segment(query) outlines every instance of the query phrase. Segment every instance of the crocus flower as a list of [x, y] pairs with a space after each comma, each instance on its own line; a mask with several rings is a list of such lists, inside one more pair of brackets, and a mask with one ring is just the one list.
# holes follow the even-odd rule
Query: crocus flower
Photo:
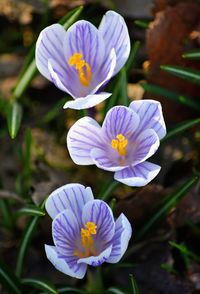
[[72, 159], [76, 164], [83, 165], [90, 165], [95, 164], [100, 168], [109, 171], [115, 172], [114, 177], [116, 180], [130, 186], [143, 186], [150, 182], [160, 171], [160, 166], [151, 163], [145, 160], [154, 154], [159, 147], [160, 141], [166, 134], [166, 129], [161, 107], [159, 102], [152, 100], [141, 100], [132, 102], [129, 107], [121, 106], [115, 106], [108, 112], [101, 128], [95, 120], [89, 117], [83, 117], [74, 124], [69, 131], [67, 137], [67, 144], [70, 155]]
[[122, 16], [113, 11], [108, 11], [103, 17], [98, 30], [94, 25], [87, 21], [81, 20], [72, 25], [67, 31], [59, 24], [54, 24], [44, 29], [40, 34], [36, 44], [36, 64], [41, 74], [54, 83], [58, 88], [72, 96], [75, 99], [67, 102], [63, 108], [84, 109], [92, 107], [108, 98], [112, 94], [105, 92], [98, 92], [122, 67], [125, 63], [130, 53], [130, 40], [126, 24]]
[[87, 269], [87, 265], [98, 266], [104, 262], [113, 263], [118, 262], [126, 251], [132, 232], [131, 226], [127, 218], [122, 213], [115, 222], [112, 211], [104, 201], [100, 200], [95, 200], [90, 187], [85, 188], [82, 184], [67, 184], [54, 191], [49, 197], [46, 202], [46, 210], [53, 220], [52, 225], [52, 233], [55, 246], [45, 245], [45, 249], [47, 257], [55, 267], [57, 269], [67, 275], [81, 279], [85, 274]]

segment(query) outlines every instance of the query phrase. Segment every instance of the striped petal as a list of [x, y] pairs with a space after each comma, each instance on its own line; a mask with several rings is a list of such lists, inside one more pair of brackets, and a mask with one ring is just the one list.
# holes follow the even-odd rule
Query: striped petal
[[55, 246], [53, 246], [45, 245], [45, 250], [47, 257], [52, 264], [53, 264], [56, 269], [65, 274], [75, 278], [82, 279], [85, 275], [87, 269], [87, 265], [83, 264], [79, 264], [78, 266], [77, 262], [73, 264], [73, 266], [70, 265], [70, 262], [68, 263], [66, 258], [60, 256]]
[[118, 218], [116, 221], [115, 228], [115, 233], [112, 242], [112, 251], [108, 259], [107, 258], [107, 262], [112, 263], [114, 263], [119, 262], [119, 261], [122, 257], [127, 249], [129, 241], [131, 237], [132, 233], [132, 229], [130, 223], [124, 214], [122, 213]]
[[157, 176], [161, 168], [161, 167], [152, 163], [146, 161], [134, 166], [132, 166], [116, 172], [114, 176], [115, 180], [119, 181], [120, 182], [129, 186], [141, 187], [146, 185]]
[[69, 152], [70, 155], [72, 159], [76, 164], [83, 165], [87, 165], [94, 164], [93, 160], [91, 157], [90, 153], [92, 149], [97, 147], [102, 146], [102, 144], [103, 138], [101, 129], [98, 123], [93, 119], [89, 117], [84, 117], [80, 119], [70, 128], [70, 129], [67, 136], [67, 145]]
[[99, 266], [103, 263], [107, 261], [111, 253], [112, 249], [112, 245], [111, 245], [108, 247], [102, 252], [97, 256], [91, 256], [86, 258], [82, 258], [77, 261], [78, 264], [87, 264], [93, 266]]
[[138, 127], [140, 120], [139, 121], [139, 116], [133, 111], [129, 108], [124, 106], [115, 106], [107, 113], [106, 117], [102, 126], [103, 132], [105, 133], [107, 137], [110, 142], [114, 139], [115, 139], [118, 134], [122, 134], [124, 136], [128, 138], [133, 134]]
[[63, 42], [66, 32], [62, 25], [56, 24], [52, 24], [54, 25], [49, 26], [43, 30], [40, 34], [36, 44], [36, 55], [35, 55], [37, 67], [41, 74], [47, 78], [47, 79], [51, 80], [50, 74], [48, 68], [48, 61], [50, 58], [54, 60], [60, 67], [64, 68], [63, 62], [64, 58], [63, 49]]
[[132, 152], [132, 153], [129, 160], [130, 160], [132, 165], [136, 165], [144, 161], [153, 155], [157, 150], [160, 144], [160, 142], [158, 136], [154, 130], [152, 129], [147, 129], [140, 133], [136, 140], [135, 141], [134, 137], [129, 141], [133, 140], [132, 141], [132, 145], [131, 142], [130, 143], [130, 147], [132, 146], [132, 149], [130, 153]]
[[97, 233], [95, 236], [95, 240], [97, 247], [102, 246], [102, 247], [113, 238], [114, 233], [115, 229], [115, 224], [112, 211], [108, 205], [103, 201], [99, 200], [92, 200], [94, 201], [89, 201], [84, 207], [83, 209], [82, 220], [85, 225], [88, 222], [94, 222], [97, 226]]
[[128, 106], [132, 109], [139, 115], [140, 119], [140, 126], [138, 130], [138, 133], [140, 130], [149, 129], [154, 129], [154, 130], [157, 134], [160, 140], [161, 139], [166, 135], [166, 128], [163, 116], [162, 109], [160, 102], [153, 100], [137, 100], [139, 101], [134, 101]]
[[114, 74], [116, 74], [123, 66], [127, 60], [130, 53], [130, 40], [128, 30], [125, 22], [122, 16], [121, 16], [117, 13], [113, 11], [108, 11], [104, 16], [100, 24], [99, 29], [99, 30], [103, 37], [105, 43], [105, 47], [108, 53], [112, 48], [114, 48], [116, 53], [117, 59], [117, 63]]
[[67, 184], [57, 189], [53, 192], [51, 193], [46, 202], [45, 206], [48, 213], [51, 217], [53, 219], [61, 212], [67, 209], [70, 209], [74, 214], [79, 222], [80, 224], [79, 220], [82, 214], [82, 210], [85, 205], [88, 201], [93, 200], [93, 195], [90, 187], [86, 187], [86, 189], [83, 185], [77, 184]]
[[74, 252], [76, 249], [76, 244], [78, 247], [78, 239], [80, 236], [80, 227], [76, 218], [72, 211], [69, 209], [63, 211], [54, 218], [52, 225], [52, 232], [54, 243], [59, 253], [59, 254], [67, 256], [67, 257], [74, 256]]

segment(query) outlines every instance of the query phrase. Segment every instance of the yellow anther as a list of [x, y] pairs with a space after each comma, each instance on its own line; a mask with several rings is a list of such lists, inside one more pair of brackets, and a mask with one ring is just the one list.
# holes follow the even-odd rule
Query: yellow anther
[[127, 154], [126, 149], [126, 148], [128, 144], [128, 139], [127, 139], [121, 134], [119, 134], [115, 137], [118, 139], [113, 139], [111, 142], [111, 144], [112, 148], [117, 150], [120, 156], [125, 156]]
[[92, 79], [92, 75], [90, 65], [83, 59], [82, 59], [83, 57], [81, 53], [75, 53], [69, 58], [68, 63], [71, 66], [75, 66], [76, 69], [78, 73], [80, 82], [83, 86], [88, 87], [90, 84]]
[[85, 226], [88, 230], [91, 235], [95, 235], [96, 233], [96, 229], [97, 227], [95, 223], [91, 222], [87, 222], [87, 224]]

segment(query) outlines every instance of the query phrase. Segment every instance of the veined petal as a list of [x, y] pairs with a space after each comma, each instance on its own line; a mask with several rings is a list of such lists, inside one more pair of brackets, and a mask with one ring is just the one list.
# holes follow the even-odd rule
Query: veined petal
[[108, 11], [103, 17], [99, 27], [99, 30], [103, 37], [105, 43], [105, 47], [108, 53], [113, 47], [115, 50], [117, 58], [117, 62], [114, 74], [116, 74], [123, 66], [127, 60], [130, 53], [130, 40], [128, 30], [125, 22], [123, 17], [117, 13], [113, 11]]
[[152, 129], [147, 129], [142, 132], [141, 132], [137, 138], [137, 139], [132, 138], [130, 141], [132, 140], [132, 146], [133, 144], [131, 158], [132, 165], [136, 165], [144, 161], [153, 155], [157, 150], [160, 144], [160, 142], [158, 136], [154, 130]]
[[145, 129], [154, 129], [154, 130], [157, 134], [160, 140], [161, 139], [166, 135], [166, 128], [163, 116], [162, 109], [160, 102], [153, 100], [137, 100], [139, 101], [134, 101], [128, 106], [132, 109], [139, 115], [140, 119], [140, 125], [138, 131], [138, 132]]
[[63, 42], [66, 32], [62, 25], [58, 24], [54, 24], [50, 26], [49, 26], [43, 30], [42, 30], [36, 43], [36, 54], [35, 52], [36, 63], [37, 67], [41, 74], [47, 78], [47, 79], [51, 80], [51, 79], [48, 68], [48, 59], [52, 59], [59, 64], [60, 67], [64, 68], [64, 64], [63, 62], [64, 58], [63, 47]]
[[118, 218], [116, 221], [115, 228], [115, 233], [112, 242], [113, 248], [112, 246], [112, 251], [108, 259], [107, 258], [107, 262], [111, 263], [115, 263], [119, 261], [122, 257], [127, 249], [129, 241], [131, 237], [132, 233], [132, 229], [130, 223], [124, 214], [122, 213]]
[[96, 166], [102, 169], [109, 171], [113, 171], [113, 172], [124, 169], [124, 168], [129, 165], [120, 165], [120, 160], [119, 158], [115, 156], [115, 150], [109, 150], [112, 148], [108, 148], [105, 147], [101, 148], [95, 148], [91, 150], [91, 157]]
[[68, 257], [74, 256], [74, 252], [76, 248], [78, 245], [80, 233], [80, 227], [76, 218], [72, 211], [69, 209], [63, 211], [54, 218], [52, 225], [52, 232], [54, 243], [60, 255], [64, 255]]
[[129, 186], [141, 187], [146, 185], [157, 176], [161, 168], [161, 167], [155, 164], [145, 161], [135, 166], [131, 166], [126, 168], [121, 171], [117, 171], [114, 176], [114, 179], [120, 182]]
[[80, 119], [70, 128], [70, 129], [67, 136], [67, 145], [69, 152], [70, 155], [72, 159], [76, 164], [83, 165], [87, 165], [94, 164], [93, 160], [91, 157], [90, 153], [92, 149], [97, 147], [102, 146], [103, 140], [102, 132], [100, 127], [98, 123], [93, 119], [89, 117], [84, 117]]
[[87, 264], [93, 266], [99, 266], [103, 263], [106, 262], [110, 255], [112, 250], [112, 245], [109, 246], [102, 252], [97, 256], [91, 256], [86, 258], [82, 258], [77, 261], [78, 264]]
[[97, 94], [92, 94], [87, 96], [83, 98], [78, 98], [75, 100], [73, 100], [67, 101], [63, 107], [64, 109], [69, 108], [78, 110], [83, 109], [87, 109], [93, 107], [98, 104], [102, 102], [108, 98], [113, 94], [105, 92], [101, 92]]
[[53, 264], [56, 269], [65, 274], [75, 278], [82, 279], [85, 275], [87, 269], [87, 265], [85, 264], [77, 264], [76, 262], [76, 265], [70, 267], [67, 262], [65, 258], [61, 257], [59, 257], [59, 255], [55, 246], [53, 246], [45, 245], [45, 250], [47, 257], [52, 264]]
[[110, 208], [104, 201], [100, 200], [93, 200], [86, 203], [86, 204], [83, 209], [82, 220], [82, 221], [85, 225], [88, 222], [92, 222], [96, 224], [97, 228], [97, 234], [95, 235], [95, 239], [98, 244], [97, 243], [98, 247], [101, 242], [102, 246], [111, 240], [114, 234], [115, 228], [115, 224], [112, 211]]
[[73, 212], [77, 219], [78, 221], [82, 214], [82, 210], [85, 204], [89, 201], [94, 199], [90, 186], [85, 188], [83, 185], [79, 184], [67, 184], [52, 192], [48, 198], [45, 204], [46, 209], [48, 213], [51, 217], [53, 219], [61, 212], [67, 209], [69, 209]]
[[135, 131], [138, 127], [140, 120], [138, 115], [133, 111], [129, 108], [124, 106], [116, 106], [109, 110], [109, 111], [106, 116], [102, 126], [103, 131], [106, 135], [108, 139], [110, 142], [110, 144], [113, 139], [115, 139], [118, 134], [121, 134], [127, 138], [129, 138]]

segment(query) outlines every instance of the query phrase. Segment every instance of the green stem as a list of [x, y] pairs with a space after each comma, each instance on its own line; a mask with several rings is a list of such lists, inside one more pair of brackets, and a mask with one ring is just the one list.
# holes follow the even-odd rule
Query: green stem
[[100, 194], [98, 198], [105, 201], [109, 199], [110, 194], [117, 188], [120, 183], [115, 181], [113, 182], [110, 184], [109, 184], [108, 188], [101, 193]]

